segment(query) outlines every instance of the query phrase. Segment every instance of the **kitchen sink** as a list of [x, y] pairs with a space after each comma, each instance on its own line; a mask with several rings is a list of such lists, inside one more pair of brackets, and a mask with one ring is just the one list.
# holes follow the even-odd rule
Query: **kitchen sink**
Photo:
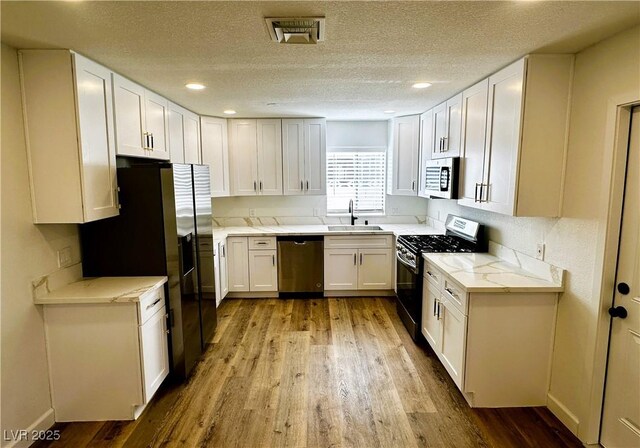
[[332, 226], [328, 226], [328, 231], [342, 231], [340, 232], [349, 231], [378, 231], [383, 230], [381, 227], [373, 225], [336, 225]]

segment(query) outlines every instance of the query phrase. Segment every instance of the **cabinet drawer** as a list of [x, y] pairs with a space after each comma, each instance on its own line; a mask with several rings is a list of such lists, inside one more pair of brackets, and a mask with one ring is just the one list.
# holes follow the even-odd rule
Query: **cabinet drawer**
[[425, 261], [424, 266], [423, 277], [428, 280], [429, 283], [433, 285], [436, 289], [440, 290], [443, 283], [443, 276], [442, 272], [437, 269], [434, 265], [427, 261]]
[[164, 285], [149, 292], [140, 300], [139, 307], [139, 325], [142, 325], [161, 308], [165, 306], [165, 300]]
[[468, 300], [468, 296], [466, 292], [456, 284], [449, 279], [449, 278], [445, 276], [442, 286], [442, 295], [448, 300], [460, 311], [465, 315], [467, 315]]
[[249, 250], [263, 250], [261, 249], [269, 250], [276, 249], [276, 237], [248, 237], [249, 246]]
[[331, 248], [353, 248], [357, 249], [364, 248], [391, 248], [393, 241], [393, 235], [383, 235], [341, 236], [335, 235], [337, 236], [325, 236], [324, 241], [324, 246], [326, 249]]

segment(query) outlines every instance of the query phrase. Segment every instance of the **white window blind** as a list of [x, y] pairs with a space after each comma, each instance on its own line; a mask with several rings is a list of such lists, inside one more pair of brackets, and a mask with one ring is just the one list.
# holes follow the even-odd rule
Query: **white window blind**
[[385, 173], [386, 153], [382, 151], [347, 151], [343, 150], [336, 152], [327, 152], [327, 213], [347, 213], [350, 198], [354, 200], [354, 208], [356, 212], [368, 214], [384, 214], [385, 198]]

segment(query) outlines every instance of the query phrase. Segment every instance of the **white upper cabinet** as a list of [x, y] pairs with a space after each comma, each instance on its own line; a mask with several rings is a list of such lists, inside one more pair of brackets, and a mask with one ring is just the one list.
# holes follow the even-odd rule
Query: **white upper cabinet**
[[458, 94], [433, 109], [433, 130], [432, 159], [455, 157], [460, 156], [462, 98], [462, 94]]
[[282, 150], [281, 123], [281, 119], [258, 119], [257, 126], [258, 188], [258, 194], [265, 195], [282, 195]]
[[392, 124], [393, 142], [391, 150], [391, 157], [389, 157], [390, 183], [389, 194], [398, 195], [416, 196], [418, 189], [419, 151], [420, 116], [416, 115], [394, 118]]
[[322, 195], [326, 194], [326, 119], [282, 119], [283, 175], [284, 195], [296, 195], [309, 194]]
[[[529, 55], [489, 77], [487, 83], [486, 136], [481, 150], [482, 122], [482, 110], [485, 94], [481, 83], [467, 90], [464, 96], [462, 171], [460, 190], [463, 195], [460, 204], [513, 216], [535, 216], [558, 217], [561, 211], [569, 100], [574, 58], [570, 55]], [[483, 152], [481, 172], [480, 152]]]
[[168, 106], [168, 136], [170, 152], [170, 160], [174, 163], [181, 163], [200, 164], [200, 132], [199, 117], [195, 114], [169, 101]]
[[151, 158], [166, 160], [170, 158], [168, 139], [168, 128], [169, 122], [168, 101], [162, 97], [123, 77], [113, 73], [113, 92], [115, 113], [116, 147], [117, 155]]
[[282, 195], [282, 150], [281, 119], [235, 119], [229, 121], [230, 170], [231, 174], [231, 194], [236, 196], [251, 195]]
[[461, 155], [459, 189], [459, 201], [461, 205], [473, 206], [479, 200], [479, 190], [483, 177], [487, 116], [488, 94], [488, 78], [463, 91], [463, 138], [462, 143], [463, 149]]
[[205, 117], [201, 117], [201, 160], [203, 164], [209, 165], [210, 174], [211, 192], [212, 197], [221, 197], [230, 195], [229, 156], [227, 130], [227, 120], [223, 118]]
[[433, 148], [433, 110], [430, 110], [420, 115], [420, 162], [418, 176], [418, 196], [429, 198], [429, 195], [425, 193], [426, 183], [426, 162], [431, 159]]
[[113, 114], [113, 102], [110, 70], [68, 50], [23, 50], [19, 53], [26, 135], [34, 223], [82, 223], [118, 215]]

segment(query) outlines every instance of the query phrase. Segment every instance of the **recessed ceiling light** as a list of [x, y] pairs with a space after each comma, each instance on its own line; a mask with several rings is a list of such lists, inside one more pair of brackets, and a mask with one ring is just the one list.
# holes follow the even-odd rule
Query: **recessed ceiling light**
[[396, 112], [393, 110], [385, 110], [384, 113], [387, 114], [393, 114]]
[[224, 110], [223, 113], [227, 115], [232, 115], [236, 114], [236, 111], [234, 110]]
[[427, 82], [420, 82], [413, 84], [412, 88], [421, 89], [427, 88], [431, 86], [431, 84]]
[[184, 86], [187, 88], [193, 90], [201, 90], [205, 89], [205, 86], [203, 84], [197, 83], [188, 83]]

